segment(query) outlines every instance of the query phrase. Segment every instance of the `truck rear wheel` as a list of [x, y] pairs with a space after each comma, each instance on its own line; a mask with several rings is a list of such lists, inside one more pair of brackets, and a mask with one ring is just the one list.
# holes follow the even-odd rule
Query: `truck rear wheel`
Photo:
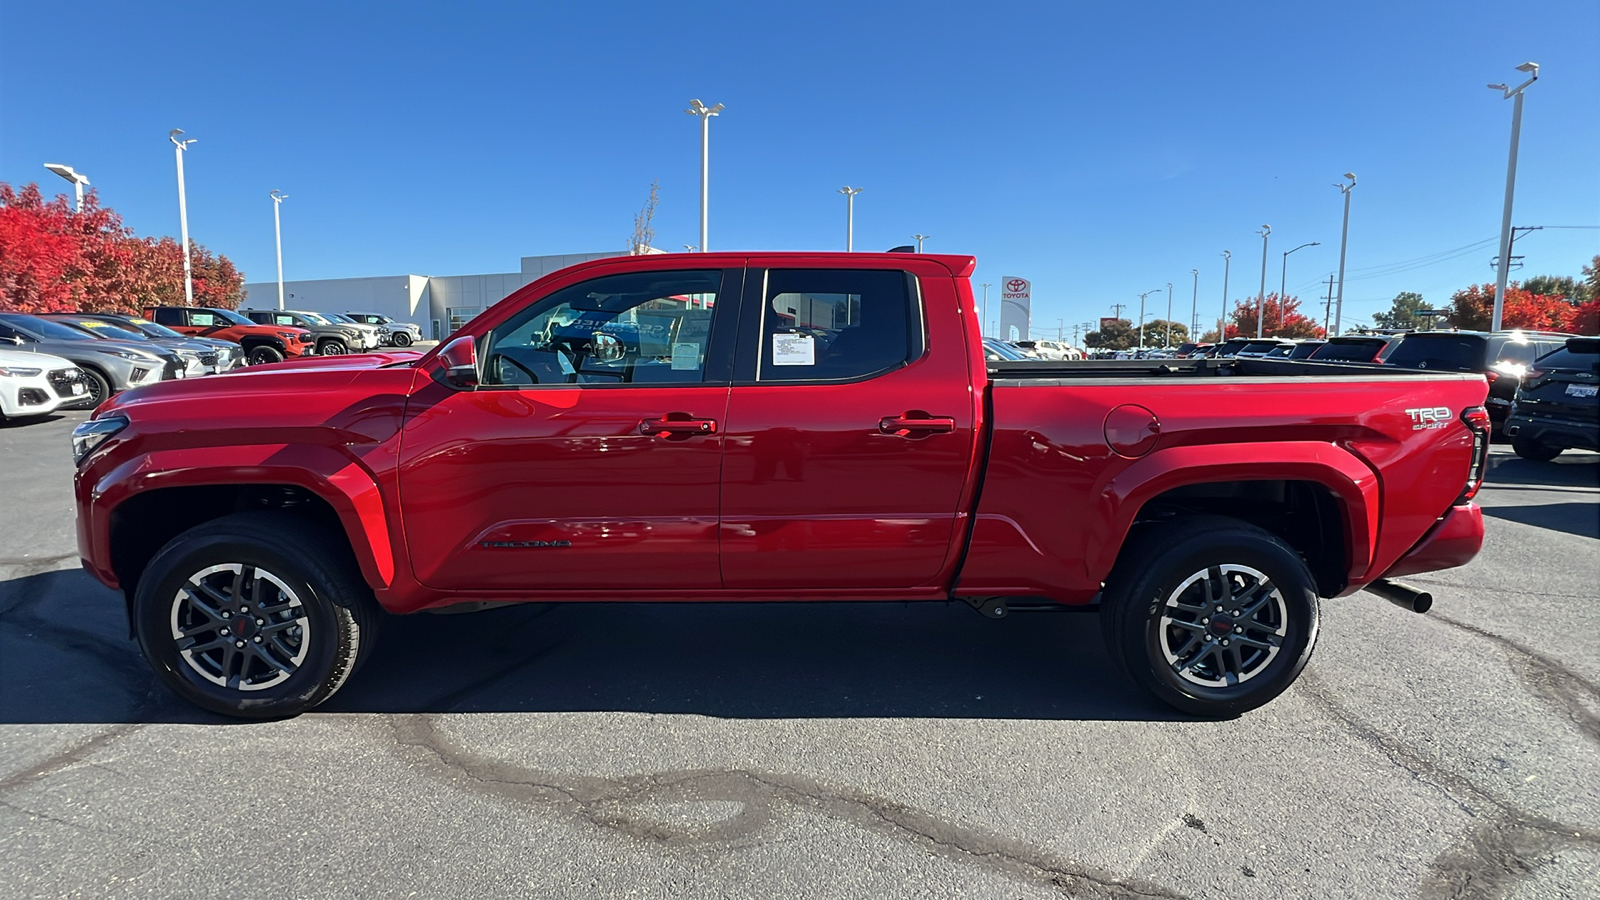
[[1309, 659], [1317, 636], [1319, 611], [1314, 581], [1302, 557], [1279, 538], [1255, 526], [1225, 517], [1194, 516], [1150, 527], [1129, 536], [1135, 547], [1117, 566], [1107, 584], [1101, 613], [1103, 633], [1110, 653], [1139, 685], [1178, 710], [1204, 717], [1229, 718], [1264, 705], [1290, 687]]
[[248, 349], [247, 358], [250, 365], [261, 365], [284, 361], [284, 354], [275, 347], [267, 344], [261, 344]]
[[370, 649], [376, 617], [374, 600], [351, 559], [339, 550], [343, 540], [321, 527], [283, 513], [239, 513], [199, 525], [173, 539], [155, 556], [137, 586], [132, 612], [137, 639], [148, 662], [169, 689], [198, 706], [225, 715], [255, 719], [292, 717], [333, 696]]
[[392, 342], [395, 347], [405, 347], [410, 346], [412, 342], [412, 338], [408, 331], [397, 331], [392, 336]]

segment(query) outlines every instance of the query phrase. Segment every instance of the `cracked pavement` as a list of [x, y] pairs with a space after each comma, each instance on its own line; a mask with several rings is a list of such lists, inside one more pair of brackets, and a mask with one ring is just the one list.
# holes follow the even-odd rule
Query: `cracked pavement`
[[240, 725], [190, 708], [161, 689], [128, 639], [119, 598], [76, 569], [67, 434], [82, 412], [0, 431], [0, 494], [15, 513], [0, 520], [0, 881], [7, 896], [951, 897], [1216, 898], [1348, 897], [1581, 898], [1600, 896], [1600, 618], [1600, 455], [1570, 452], [1545, 465], [1493, 450], [1483, 555], [1466, 568], [1408, 578], [1436, 594], [1435, 612], [1416, 617], [1367, 594], [1326, 602], [1319, 647], [1299, 684], [1266, 708], [1229, 722], [1191, 721], [1148, 700], [1108, 664], [1092, 614], [1022, 615], [991, 622], [961, 605], [545, 606], [389, 621], [376, 655], [326, 707], [291, 721]]

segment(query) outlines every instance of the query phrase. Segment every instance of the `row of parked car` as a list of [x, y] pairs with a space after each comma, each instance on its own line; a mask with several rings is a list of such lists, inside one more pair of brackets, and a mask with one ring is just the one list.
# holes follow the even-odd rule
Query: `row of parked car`
[[267, 364], [294, 357], [362, 352], [382, 347], [408, 347], [421, 337], [419, 327], [375, 313], [334, 314], [276, 310], [233, 310], [197, 307], [148, 307], [142, 316], [96, 313], [0, 314], [0, 419], [44, 415], [59, 408], [93, 407], [119, 391], [168, 379], [223, 373], [242, 365]]

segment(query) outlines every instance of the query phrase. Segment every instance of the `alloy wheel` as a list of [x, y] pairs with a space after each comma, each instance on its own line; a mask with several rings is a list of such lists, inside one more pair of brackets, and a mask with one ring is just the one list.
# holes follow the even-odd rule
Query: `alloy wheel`
[[282, 579], [261, 567], [234, 563], [209, 566], [191, 576], [173, 596], [170, 613], [171, 633], [181, 658], [200, 677], [218, 686], [241, 691], [257, 691], [277, 685], [292, 676], [305, 660], [312, 646], [310, 621], [300, 597]]
[[1232, 687], [1248, 681], [1267, 669], [1282, 647], [1288, 628], [1287, 606], [1282, 591], [1263, 572], [1245, 565], [1216, 565], [1193, 574], [1181, 582], [1164, 601], [1158, 625], [1160, 647], [1173, 672], [1186, 681], [1206, 688]]

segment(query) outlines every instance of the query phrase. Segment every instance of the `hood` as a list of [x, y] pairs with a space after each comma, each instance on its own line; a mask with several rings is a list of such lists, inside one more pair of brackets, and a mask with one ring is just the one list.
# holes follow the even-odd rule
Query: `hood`
[[76, 368], [76, 364], [64, 358], [46, 353], [22, 351], [0, 347], [0, 365], [13, 365], [21, 367], [53, 369], [64, 368]]
[[307, 399], [346, 386], [363, 373], [389, 366], [405, 368], [423, 355], [415, 351], [388, 352], [300, 358], [279, 363], [246, 367], [207, 377], [166, 380], [126, 391], [115, 396], [102, 405], [100, 412], [152, 403], [164, 403], [172, 401], [219, 402], [231, 408], [236, 402], [247, 407], [271, 394], [291, 394]]

